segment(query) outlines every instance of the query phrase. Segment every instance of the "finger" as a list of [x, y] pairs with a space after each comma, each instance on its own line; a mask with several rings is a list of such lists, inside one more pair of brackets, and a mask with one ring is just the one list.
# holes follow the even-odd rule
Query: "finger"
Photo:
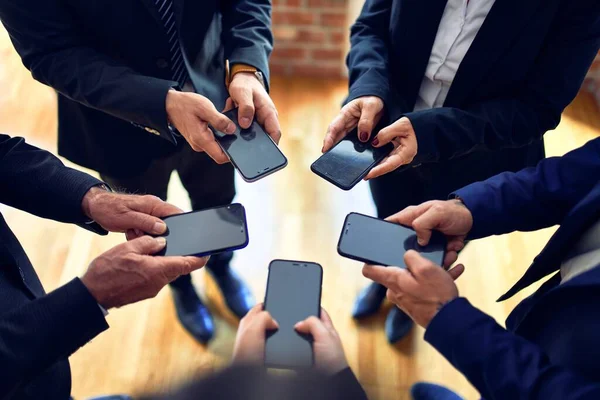
[[147, 214], [140, 212], [135, 211], [131, 211], [123, 216], [123, 223], [127, 225], [127, 229], [137, 229], [141, 231], [149, 234], [158, 235], [162, 234], [166, 232], [167, 228], [166, 224], [160, 218]]
[[401, 118], [401, 119], [386, 127], [380, 130], [377, 135], [376, 139], [372, 143], [374, 147], [381, 147], [391, 142], [396, 138], [401, 137], [405, 137], [410, 131], [411, 125], [407, 118]]
[[235, 133], [237, 129], [235, 125], [231, 120], [221, 113], [219, 113], [215, 107], [212, 102], [205, 98], [201, 98], [200, 105], [197, 111], [197, 116], [203, 121], [208, 123], [214, 128], [219, 131], [224, 133], [231, 134]]
[[449, 275], [451, 276], [453, 280], [456, 280], [465, 272], [465, 268], [463, 264], [459, 264], [455, 266], [455, 267], [448, 271]]
[[433, 202], [429, 201], [417, 206], [410, 206], [395, 214], [385, 219], [386, 221], [412, 227], [413, 221], [427, 211], [431, 206]]
[[371, 170], [364, 180], [370, 180], [386, 174], [391, 172], [395, 170], [401, 166], [405, 164], [403, 158], [401, 154], [392, 154], [386, 158], [379, 164]]
[[444, 269], [447, 269], [458, 260], [458, 253], [454, 251], [447, 251], [447, 252], [444, 258], [443, 265]]
[[378, 122], [378, 115], [381, 111], [381, 103], [374, 101], [365, 101], [362, 107], [360, 119], [358, 123], [359, 140], [363, 142], [368, 142], [371, 136], [373, 130], [375, 126]]
[[180, 276], [189, 274], [205, 266], [208, 260], [206, 257], [178, 257], [173, 256], [171, 257], [162, 257], [158, 259], [158, 267], [163, 269], [165, 274], [171, 281], [174, 280]]
[[420, 276], [423, 270], [431, 266], [433, 263], [414, 250], [408, 250], [404, 255], [404, 261], [408, 271], [415, 277]]
[[164, 201], [157, 196], [147, 195], [142, 196], [132, 196], [135, 200], [129, 205], [133, 210], [161, 218], [172, 215], [183, 213], [183, 210], [171, 204]]
[[368, 278], [387, 287], [387, 286], [392, 278], [391, 275], [392, 274], [391, 270], [386, 267], [374, 265], [365, 264], [362, 270], [363, 276]]
[[[224, 164], [230, 161], [227, 156], [223, 151], [220, 145], [216, 141], [212, 132], [207, 127], [203, 127], [199, 133], [200, 145], [199, 145], [202, 149], [208, 155], [218, 164]], [[196, 148], [193, 149], [196, 150]]]
[[328, 127], [328, 130], [324, 140], [323, 145], [322, 151], [323, 153], [328, 151], [343, 138], [347, 134], [349, 130], [353, 129], [352, 122], [356, 118], [347, 110], [348, 104], [340, 112]]
[[127, 242], [128, 241], [130, 241], [138, 237], [135, 230], [131, 229], [128, 229], [125, 234]]
[[245, 129], [250, 127], [254, 118], [255, 110], [253, 99], [253, 93], [250, 88], [237, 86], [235, 87], [230, 87], [230, 93], [231, 97], [238, 105], [238, 122], [241, 127]]
[[143, 236], [126, 243], [122, 246], [127, 246], [128, 250], [134, 253], [142, 255], [152, 255], [157, 253], [163, 249], [166, 245], [166, 239], [162, 237], [153, 238], [149, 236]]
[[263, 113], [265, 113], [263, 125], [266, 131], [276, 144], [279, 144], [281, 137], [281, 129], [276, 109], [274, 107], [270, 107]]
[[235, 109], [235, 104], [232, 98], [230, 96], [226, 101], [225, 106], [222, 112], [224, 113], [233, 109], [234, 107]]
[[248, 318], [259, 313], [263, 311], [264, 304], [262, 303], [258, 303], [260, 304], [257, 304], [249, 310], [245, 317], [246, 318]]
[[261, 331], [266, 331], [279, 329], [279, 326], [276, 320], [272, 317], [270, 313], [266, 311], [261, 311], [255, 318], [257, 322], [258, 326]]
[[459, 238], [453, 239], [449, 241], [447, 247], [448, 251], [453, 251], [457, 252], [462, 251], [465, 245], [463, 237]]
[[327, 311], [323, 308], [321, 308], [321, 320], [326, 327], [329, 328], [333, 328], [333, 323]]
[[297, 323], [294, 327], [295, 330], [301, 333], [306, 334], [311, 334], [316, 342], [328, 336], [329, 332], [325, 325], [320, 319], [314, 316], [311, 316], [305, 320]]

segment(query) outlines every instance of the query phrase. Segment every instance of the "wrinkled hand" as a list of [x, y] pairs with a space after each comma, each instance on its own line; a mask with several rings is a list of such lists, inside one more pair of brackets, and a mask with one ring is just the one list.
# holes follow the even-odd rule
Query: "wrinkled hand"
[[155, 238], [144, 236], [115, 247], [94, 260], [81, 280], [100, 305], [106, 309], [123, 306], [154, 297], [165, 286], [180, 276], [188, 274], [204, 266], [208, 259], [193, 257], [167, 257], [151, 256], [164, 248], [166, 244], [165, 238]]
[[238, 123], [242, 128], [246, 129], [250, 127], [255, 116], [257, 121], [271, 137], [275, 143], [279, 143], [281, 136], [280, 125], [278, 119], [278, 113], [272, 100], [263, 86], [253, 73], [241, 72], [234, 75], [229, 87], [229, 92], [231, 97], [227, 100], [226, 110], [233, 108], [235, 104], [239, 108], [238, 113]]
[[323, 309], [321, 309], [321, 319], [312, 316], [305, 320], [297, 323], [295, 326], [296, 331], [305, 334], [310, 334], [313, 338], [313, 348], [316, 368], [329, 375], [333, 375], [345, 369], [348, 365], [344, 352], [340, 337], [334, 326], [328, 313]]
[[417, 154], [418, 147], [417, 142], [416, 135], [411, 122], [408, 118], [404, 117], [381, 130], [371, 144], [375, 147], [381, 147], [391, 142], [394, 146], [394, 150], [385, 159], [369, 172], [364, 180], [369, 180], [391, 172], [403, 165], [410, 164]]
[[464, 271], [464, 267], [461, 263], [447, 272], [415, 251], [411, 250], [405, 253], [404, 259], [407, 270], [396, 267], [387, 267], [368, 265], [363, 266], [363, 275], [368, 278], [388, 288], [387, 297], [390, 301], [401, 309], [419, 325], [426, 328], [437, 313], [444, 305], [458, 297], [458, 289], [454, 282]]
[[372, 134], [373, 130], [379, 122], [383, 114], [384, 106], [383, 100], [378, 97], [372, 96], [364, 96], [356, 99], [350, 102], [343, 107], [338, 115], [329, 126], [328, 130], [323, 143], [322, 153], [329, 150], [340, 141], [353, 129], [357, 127], [359, 140], [363, 142], [368, 142]]
[[148, 195], [144, 196], [121, 194], [107, 191], [98, 187], [92, 187], [83, 198], [82, 206], [84, 213], [91, 219], [110, 232], [126, 233], [128, 240], [148, 234], [155, 235], [160, 235], [166, 232], [167, 226], [160, 218], [184, 212], [177, 207], [163, 201], [157, 197]]
[[391, 216], [386, 219], [387, 221], [412, 227], [416, 232], [418, 238], [418, 242], [422, 247], [428, 244], [434, 229], [446, 235], [448, 242], [446, 254], [443, 265], [446, 268], [450, 267], [458, 258], [458, 252], [464, 248], [466, 235], [471, 231], [473, 224], [473, 216], [467, 207], [459, 200], [449, 200], [447, 201], [429, 201], [417, 206], [410, 206], [396, 214]]
[[206, 152], [216, 163], [223, 164], [229, 162], [228, 158], [216, 141], [214, 135], [208, 126], [209, 124], [220, 131], [229, 134], [235, 133], [236, 127], [234, 123], [218, 111], [210, 100], [205, 97], [195, 93], [180, 92], [172, 89], [168, 91], [166, 99], [166, 110], [170, 122], [184, 137], [192, 148], [194, 150], [198, 152]]
[[233, 355], [233, 363], [242, 364], [252, 364], [263, 365], [264, 361], [266, 336], [268, 330], [277, 330], [279, 327], [277, 323], [267, 311], [263, 311], [263, 304], [261, 303], [254, 306], [242, 319], [239, 326], [236, 338]]

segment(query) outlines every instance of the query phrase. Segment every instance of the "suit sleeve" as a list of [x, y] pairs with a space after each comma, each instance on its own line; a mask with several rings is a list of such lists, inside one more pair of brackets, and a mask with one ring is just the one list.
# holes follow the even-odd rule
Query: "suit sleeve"
[[65, 97], [89, 107], [106, 113], [148, 130], [153, 129], [159, 132], [163, 138], [175, 144], [175, 139], [168, 126], [165, 101], [168, 90], [176, 86], [176, 82], [141, 75], [90, 46], [86, 35], [77, 28], [78, 24], [63, 1], [53, 0], [38, 1], [26, 0], [3, 0], [0, 5], [0, 18], [25, 66], [36, 80], [53, 88]]
[[387, 104], [390, 99], [390, 86], [388, 66], [389, 62], [389, 28], [392, 0], [366, 0], [361, 13], [351, 30], [351, 47], [347, 59], [347, 64], [349, 71], [349, 96], [345, 102], [349, 102], [359, 97], [368, 96], [376, 96], [380, 98]]
[[67, 223], [84, 224], [88, 219], [82, 209], [83, 198], [89, 189], [103, 183], [97, 179], [87, 174], [67, 167], [56, 157], [48, 152], [27, 144], [23, 138], [13, 138], [0, 134], [0, 202], [44, 218], [48, 218]]
[[438, 313], [427, 328], [424, 339], [434, 347], [467, 378], [485, 399], [572, 400], [590, 400], [600, 398], [600, 384], [587, 380], [571, 370], [553, 364], [540, 347], [505, 330], [490, 317], [474, 307], [465, 298], [458, 298], [444, 306]]
[[7, 313], [0, 315], [0, 365], [4, 366], [0, 382], [0, 398], [9, 397], [11, 393], [34, 378], [56, 362], [65, 359], [100, 333], [106, 330], [108, 326], [96, 301], [78, 278], [62, 287], [21, 307], [11, 310]]
[[559, 224], [573, 207], [597, 184], [600, 173], [600, 138], [590, 141], [582, 147], [572, 151], [561, 157], [554, 157], [543, 160], [536, 167], [528, 168], [516, 173], [502, 173], [487, 180], [469, 185], [453, 193], [450, 197], [459, 197], [473, 214], [473, 228], [469, 236], [472, 239], [508, 233], [516, 230], [523, 231], [532, 231]]
[[223, 31], [222, 35], [225, 51], [225, 58], [229, 60], [231, 64], [245, 64], [253, 66], [263, 73], [268, 91], [270, 79], [268, 61], [273, 48], [273, 36], [271, 30], [271, 0], [228, 0], [221, 2], [221, 12], [223, 16]]
[[404, 114], [411, 121], [418, 140], [418, 154], [414, 161], [416, 163], [441, 161], [464, 155], [476, 150], [486, 149], [491, 150], [520, 147], [541, 139], [546, 132], [555, 128], [560, 122], [561, 113], [577, 94], [592, 62], [598, 53], [600, 45], [600, 3], [593, 1], [570, 2], [561, 13], [564, 17], [557, 21], [551, 29], [551, 35], [547, 40], [528, 77], [520, 89], [511, 95], [473, 104], [463, 109], [445, 107], [419, 111]]
[[349, 367], [339, 372], [331, 378], [331, 383], [333, 387], [333, 393], [337, 394], [339, 398], [344, 398], [348, 400], [367, 400], [368, 398], [364, 390], [352, 370]]

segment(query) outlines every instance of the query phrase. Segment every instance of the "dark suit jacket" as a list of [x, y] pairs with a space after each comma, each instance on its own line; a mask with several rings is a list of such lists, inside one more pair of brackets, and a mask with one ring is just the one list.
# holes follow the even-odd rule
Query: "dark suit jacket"
[[[59, 152], [74, 162], [115, 177], [133, 176], [145, 170], [151, 160], [174, 151], [176, 139], [168, 127], [165, 106], [166, 91], [178, 84], [172, 81], [168, 40], [153, 0], [1, 0], [0, 17], [24, 63], [35, 79], [56, 89], [59, 94]], [[227, 96], [225, 85], [224, 61], [253, 65], [269, 78], [268, 57], [272, 48], [272, 36], [270, 30], [270, 0], [174, 0], [181, 45], [196, 91], [212, 100], [218, 109], [223, 106]]]
[[[0, 214], [0, 399], [69, 399], [71, 384], [68, 357], [79, 348], [108, 327], [98, 304], [80, 280], [76, 279], [50, 293], [46, 294], [38, 277], [26, 254]], [[84, 224], [86, 219], [81, 206], [83, 197], [90, 188], [101, 183], [95, 178], [64, 166], [58, 159], [47, 152], [25, 144], [23, 139], [0, 135], [0, 203], [12, 206], [42, 217], [64, 222]]]
[[595, 268], [560, 285], [560, 265], [572, 246], [591, 225], [600, 219], [600, 137], [561, 158], [548, 158], [537, 166], [517, 173], [504, 173], [486, 181], [468, 186], [456, 192], [473, 214], [474, 226], [470, 235], [472, 239], [519, 230], [534, 231], [560, 223], [560, 227], [521, 279], [502, 299], [508, 298], [523, 288], [551, 274], [556, 274], [534, 294], [516, 307], [507, 320], [507, 331], [498, 325], [494, 320], [470, 305], [466, 299], [458, 298], [442, 308], [427, 329], [425, 338], [466, 376], [485, 399], [538, 399], [542, 400], [600, 399], [600, 320], [598, 312], [600, 301], [600, 268]]
[[453, 160], [440, 166], [451, 177], [455, 174], [471, 175], [471, 181], [486, 178], [501, 172], [535, 165], [544, 156], [542, 138], [545, 132], [556, 127], [563, 110], [574, 98], [600, 46], [600, 2], [593, 0], [497, 0], [459, 68], [443, 108], [413, 112], [440, 21], [446, 4], [446, 0], [367, 0], [361, 14], [352, 29], [351, 48], [348, 58], [350, 85], [348, 101], [366, 95], [378, 96], [384, 100], [387, 112], [386, 125], [404, 115], [411, 120], [418, 139], [418, 155], [413, 164]]

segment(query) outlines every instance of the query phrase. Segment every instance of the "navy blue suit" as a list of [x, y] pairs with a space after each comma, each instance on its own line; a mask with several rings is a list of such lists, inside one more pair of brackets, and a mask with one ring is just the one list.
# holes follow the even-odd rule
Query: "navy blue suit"
[[[36, 273], [23, 249], [0, 213], [0, 399], [69, 399], [71, 387], [71, 379], [68, 357], [79, 348], [108, 327], [103, 315], [96, 301], [78, 278], [48, 294], [44, 290]], [[0, 203], [12, 206], [42, 217], [89, 227], [82, 209], [82, 200], [88, 189], [102, 182], [86, 174], [66, 167], [55, 157], [49, 153], [26, 144], [22, 138], [12, 138], [0, 134]]]
[[455, 194], [461, 198], [472, 213], [474, 224], [469, 237], [473, 239], [516, 231], [532, 231], [560, 224], [559, 228], [522, 278], [500, 300], [509, 298], [520, 290], [544, 277], [554, 274], [537, 292], [519, 304], [507, 319], [506, 330], [463, 298], [457, 299], [443, 307], [427, 328], [425, 338], [468, 378], [485, 399], [539, 399], [547, 400], [600, 399], [600, 373], [598, 367], [600, 356], [600, 319], [597, 314], [600, 301], [600, 268], [595, 268], [560, 285], [560, 265], [572, 246], [591, 225], [600, 219], [600, 137], [561, 158], [548, 158], [535, 167], [516, 173], [503, 173], [484, 182], [476, 183], [459, 190]]
[[600, 2], [593, 0], [497, 0], [459, 68], [443, 108], [413, 112], [413, 110], [447, 0], [367, 0], [360, 16], [352, 29], [352, 44], [348, 59], [350, 82], [348, 101], [362, 96], [373, 95], [383, 99], [387, 113], [381, 125], [386, 125], [406, 115], [413, 124], [418, 142], [418, 154], [413, 164], [419, 167], [393, 173], [372, 181], [373, 194], [381, 217], [386, 217], [409, 205], [432, 199], [444, 199], [448, 193], [473, 182], [486, 179], [504, 171], [515, 171], [534, 165], [544, 157], [542, 135], [558, 125], [562, 111], [574, 98], [600, 46]]
[[[0, 17], [17, 51], [35, 79], [58, 91], [59, 125], [59, 153], [72, 161], [108, 176], [121, 178], [136, 176], [145, 171], [153, 160], [175, 153], [177, 140], [168, 127], [165, 103], [167, 91], [179, 83], [174, 82], [170, 65], [170, 46], [154, 0], [1, 0]], [[268, 58], [272, 48], [272, 35], [270, 30], [271, 10], [270, 0], [173, 0], [182, 53], [186, 60], [190, 77], [196, 92], [210, 99], [219, 110], [224, 106], [227, 95], [225, 84], [225, 60], [255, 66], [269, 82]], [[225, 181], [233, 188], [233, 173]]]

